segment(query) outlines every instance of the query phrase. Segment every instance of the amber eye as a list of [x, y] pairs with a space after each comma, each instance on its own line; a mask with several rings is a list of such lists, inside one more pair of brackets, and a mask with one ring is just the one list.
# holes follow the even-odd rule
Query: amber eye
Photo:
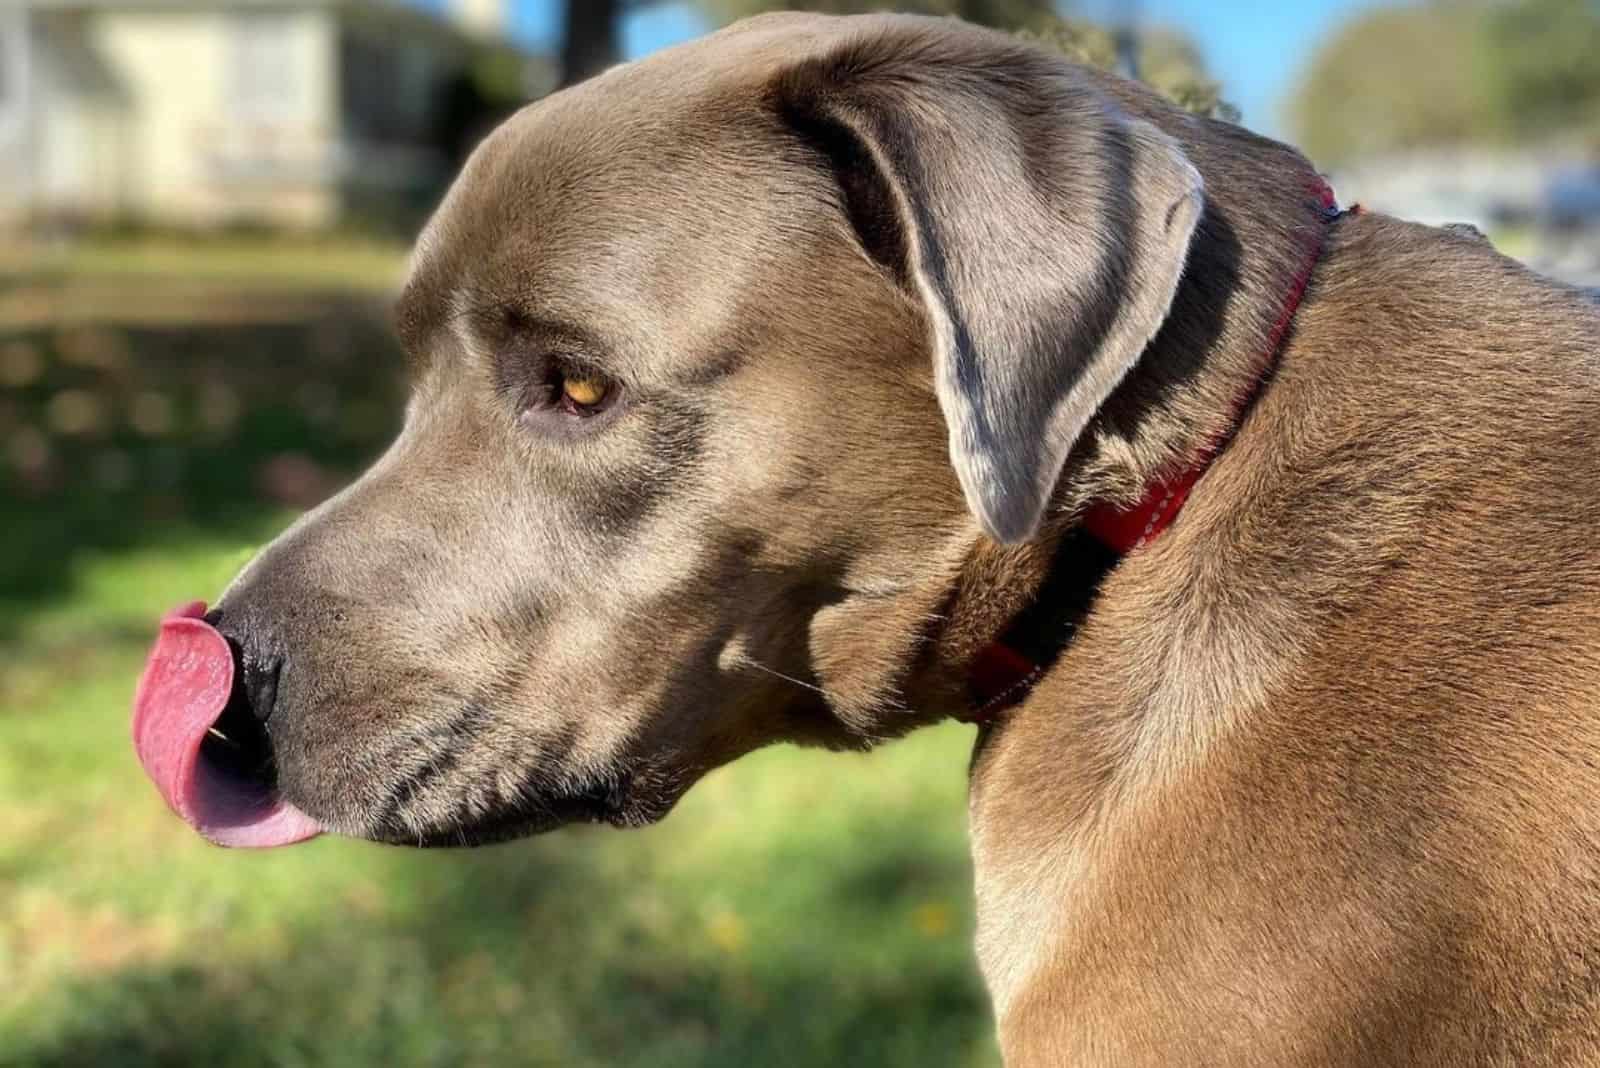
[[610, 388], [604, 381], [593, 378], [575, 378], [565, 378], [562, 383], [563, 399], [579, 407], [594, 407], [604, 400]]
[[513, 398], [519, 403], [518, 420], [532, 428], [558, 434], [587, 433], [606, 425], [622, 411], [628, 399], [628, 390], [618, 381], [580, 357], [569, 358], [557, 353], [529, 358], [521, 366], [531, 365], [535, 375], [519, 388]]

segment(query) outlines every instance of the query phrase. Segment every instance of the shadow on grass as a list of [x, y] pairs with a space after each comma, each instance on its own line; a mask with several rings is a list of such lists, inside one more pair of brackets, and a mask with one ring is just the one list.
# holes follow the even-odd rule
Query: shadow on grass
[[0, 332], [0, 512], [0, 640], [31, 606], [66, 592], [75, 560], [83, 553], [121, 550], [192, 535], [236, 535], [258, 529], [265, 517], [289, 507], [307, 507], [333, 490], [379, 450], [395, 431], [403, 401], [401, 361], [377, 300], [328, 296], [285, 316], [253, 318], [250, 301], [232, 313], [121, 326], [69, 326]]
[[[864, 851], [845, 843], [812, 856], [806, 869], [770, 870], [769, 857], [745, 871], [703, 872], [700, 886], [652, 880], [653, 862], [614, 832], [572, 832], [555, 838], [478, 851], [423, 855], [340, 844], [332, 848], [385, 886], [385, 905], [306, 902], [306, 916], [271, 952], [209, 960], [198, 946], [167, 963], [131, 967], [54, 990], [38, 1012], [48, 1023], [0, 1053], [0, 1064], [49, 1068], [86, 1065], [552, 1064], [584, 1066], [913, 1065], [924, 1068], [992, 1063], [988, 1020], [963, 931], [919, 932], [904, 922], [910, 905], [930, 893], [966, 896], [964, 869], [956, 857], [941, 866], [910, 846]], [[719, 895], [745, 928], [739, 937], [703, 901]], [[766, 879], [787, 882], [781, 911], [764, 907]]]

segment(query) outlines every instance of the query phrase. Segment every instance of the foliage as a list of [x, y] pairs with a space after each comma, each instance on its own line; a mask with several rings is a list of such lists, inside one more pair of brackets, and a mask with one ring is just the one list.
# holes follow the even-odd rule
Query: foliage
[[1502, 136], [1538, 136], [1569, 129], [1584, 129], [1589, 135], [1600, 136], [1600, 4], [1590, 0], [1527, 0], [1488, 7], [1478, 36], [1480, 73], [1484, 80], [1492, 127]]
[[1317, 53], [1291, 100], [1290, 117], [1299, 141], [1324, 165], [1336, 165], [1362, 156], [1404, 149], [1476, 142], [1521, 143], [1557, 136], [1600, 136], [1600, 5], [1588, 0], [1437, 0], [1423, 5], [1378, 9], [1352, 20]]
[[[1158, 27], [1140, 32], [1137, 41], [1137, 66], [1140, 79], [1189, 112], [1234, 122], [1240, 117], [1236, 107], [1222, 99], [1220, 83], [1208, 76], [1198, 49], [1188, 37], [1170, 28]], [[1060, 51], [1074, 61], [1109, 70], [1117, 66], [1116, 36], [1103, 26], [1084, 20], [1053, 17], [1036, 28], [1024, 28], [1019, 35]]]

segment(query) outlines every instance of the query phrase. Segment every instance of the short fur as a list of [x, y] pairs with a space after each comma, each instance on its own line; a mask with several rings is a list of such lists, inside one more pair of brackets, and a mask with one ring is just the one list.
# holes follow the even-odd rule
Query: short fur
[[[223, 597], [220, 627], [253, 654], [284, 663], [268, 728], [285, 796], [335, 830], [399, 843], [489, 840], [591, 818], [632, 825], [661, 816], [703, 771], [776, 739], [860, 748], [966, 709], [965, 666], [1039, 588], [1053, 547], [1093, 501], [1127, 502], [1230, 426], [1298, 277], [1318, 262], [1272, 378], [1172, 529], [1114, 569], [1071, 645], [1022, 705], [982, 735], [971, 777], [980, 956], [1010, 1066], [1600, 1064], [1600, 314], [1578, 293], [1524, 270], [1477, 238], [1367, 214], [1327, 220], [1302, 156], [1231, 125], [1184, 115], [1141, 88], [953, 20], [775, 15], [621, 68], [524, 110], [483, 143], [420, 240], [398, 320], [417, 373], [404, 433], [369, 473], [265, 549]], [[603, 373], [621, 399], [589, 422], [538, 408], [563, 367]]]

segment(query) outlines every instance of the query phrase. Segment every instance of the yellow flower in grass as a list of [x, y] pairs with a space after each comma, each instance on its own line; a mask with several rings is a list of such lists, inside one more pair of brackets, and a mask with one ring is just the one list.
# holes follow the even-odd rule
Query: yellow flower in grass
[[947, 904], [937, 902], [926, 902], [913, 909], [912, 916], [913, 924], [922, 935], [929, 938], [942, 937], [950, 932], [953, 921], [952, 911]]
[[712, 943], [725, 952], [731, 954], [740, 953], [748, 942], [748, 933], [744, 921], [736, 914], [725, 909], [712, 915], [706, 922], [706, 932]]

